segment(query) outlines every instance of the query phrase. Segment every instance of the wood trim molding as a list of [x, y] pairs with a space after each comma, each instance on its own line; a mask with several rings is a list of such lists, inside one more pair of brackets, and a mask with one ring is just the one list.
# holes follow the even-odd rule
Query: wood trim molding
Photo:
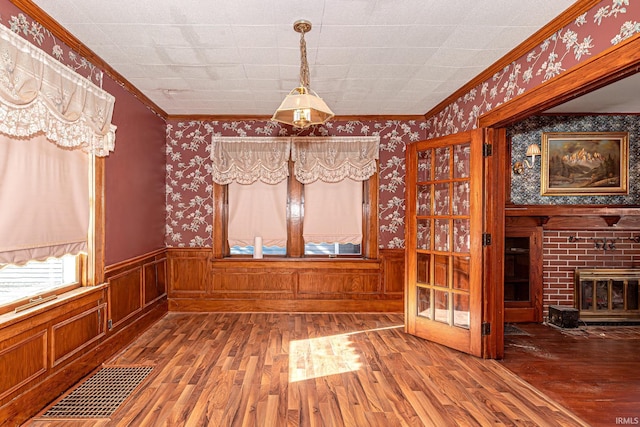
[[105, 215], [106, 211], [105, 206], [105, 157], [94, 157], [93, 178], [92, 194], [93, 200], [93, 218], [94, 224], [89, 233], [89, 245], [92, 249], [92, 254], [93, 258], [88, 263], [88, 277], [86, 283], [90, 286], [94, 286], [104, 282], [105, 272]]
[[[118, 270], [123, 269], [127, 270], [131, 269], [134, 264], [151, 262], [160, 261], [166, 257], [167, 248], [161, 248], [138, 256], [110, 265], [105, 268], [105, 273], [114, 277], [113, 274]], [[150, 258], [155, 258], [151, 261], [149, 261]]]
[[159, 107], [138, 89], [100, 57], [85, 45], [50, 16], [30, 0], [9, 0], [16, 6], [51, 32], [56, 37], [84, 58], [104, 71], [112, 79], [123, 87], [159, 116], [166, 120], [168, 116], [166, 112]]
[[[441, 112], [444, 108], [458, 99], [483, 82], [491, 78], [494, 74], [539, 46], [545, 40], [559, 29], [562, 28], [575, 20], [575, 18], [586, 12], [599, 3], [600, 0], [578, 0], [561, 14], [522, 43], [498, 60], [477, 76], [427, 112], [424, 116], [427, 120]], [[480, 125], [477, 127], [484, 127], [487, 125]]]
[[[270, 121], [272, 116], [266, 115], [224, 115], [218, 114], [214, 115], [200, 114], [181, 114], [179, 115], [168, 115], [165, 119], [173, 121], [190, 121], [194, 120], [201, 121], [247, 121], [251, 120], [260, 121]], [[341, 121], [386, 121], [390, 120], [403, 121], [424, 121], [425, 115], [420, 115], [346, 115], [342, 116], [334, 116], [330, 122]]]
[[508, 217], [541, 217], [564, 216], [640, 216], [640, 206], [581, 205], [514, 205], [505, 207], [505, 215]]
[[640, 67], [640, 35], [636, 35], [590, 59], [579, 64], [562, 74], [493, 109], [479, 118], [477, 123], [481, 127], [500, 127], [505, 126], [560, 104], [573, 98], [628, 76], [636, 73]]

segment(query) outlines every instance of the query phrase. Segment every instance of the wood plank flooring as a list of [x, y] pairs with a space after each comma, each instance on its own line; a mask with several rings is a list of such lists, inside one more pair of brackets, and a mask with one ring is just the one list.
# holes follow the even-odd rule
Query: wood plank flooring
[[505, 335], [505, 358], [500, 363], [534, 386], [565, 406], [593, 426], [610, 426], [640, 423], [640, 326], [593, 326], [562, 330], [541, 324], [519, 324], [518, 327], [530, 335]]
[[588, 425], [567, 410], [522, 380], [496, 361], [475, 358], [404, 333], [402, 314], [173, 313], [169, 313], [111, 361], [108, 365], [151, 365], [155, 368], [146, 383], [109, 420], [81, 421], [31, 419], [27, 426], [100, 426], [111, 425], [150, 426], [412, 426], [571, 426]]

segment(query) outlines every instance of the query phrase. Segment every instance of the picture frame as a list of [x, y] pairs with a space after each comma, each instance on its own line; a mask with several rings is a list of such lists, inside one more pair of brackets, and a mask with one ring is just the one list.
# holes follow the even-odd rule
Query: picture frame
[[628, 168], [629, 136], [628, 132], [547, 132], [542, 134], [541, 165], [541, 196], [568, 196], [617, 195], [628, 194]]

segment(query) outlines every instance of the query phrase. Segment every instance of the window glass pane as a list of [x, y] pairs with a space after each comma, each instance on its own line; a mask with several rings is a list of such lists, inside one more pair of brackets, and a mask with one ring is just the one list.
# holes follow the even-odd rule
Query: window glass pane
[[449, 215], [450, 213], [449, 183], [441, 183], [434, 185], [434, 196], [433, 207], [434, 215]]
[[434, 255], [434, 285], [445, 288], [449, 288], [449, 257], [441, 255]]
[[435, 162], [436, 164], [435, 169], [434, 180], [446, 180], [450, 178], [450, 147], [440, 147], [435, 149]]
[[305, 243], [305, 255], [357, 255], [361, 254], [361, 245], [348, 243], [344, 244], [335, 242], [331, 243]]
[[470, 325], [470, 310], [469, 295], [459, 294], [453, 294], [454, 300], [454, 325], [462, 328], [469, 329]]
[[440, 322], [449, 324], [449, 292], [437, 291], [437, 289], [434, 293], [434, 305], [435, 311], [434, 316], [434, 320]]
[[431, 185], [421, 185], [417, 187], [417, 201], [416, 205], [417, 209], [417, 215], [430, 215], [431, 211]]
[[465, 215], [465, 216], [470, 214], [470, 181], [464, 181], [462, 182], [458, 182], [454, 184], [454, 188], [453, 201], [452, 206], [454, 215]]
[[[254, 252], [254, 245], [243, 246], [236, 245], [230, 248], [230, 255], [252, 255]], [[286, 255], [286, 247], [278, 246], [263, 246], [262, 251], [263, 255]]]
[[431, 318], [431, 297], [430, 299], [431, 290], [427, 288], [417, 287], [416, 291], [417, 293], [417, 314], [422, 317]]
[[464, 178], [469, 177], [470, 173], [470, 143], [464, 144], [456, 145], [454, 149], [454, 178]]
[[453, 257], [453, 281], [452, 285], [454, 289], [469, 291], [470, 289], [470, 282], [469, 278], [470, 274], [470, 257]]
[[417, 236], [416, 243], [417, 249], [427, 250], [431, 249], [430, 243], [431, 237], [431, 230], [430, 225], [432, 221], [425, 219], [417, 221]]
[[58, 287], [69, 285], [78, 282], [76, 264], [77, 260], [77, 256], [73, 255], [67, 255], [59, 258], [51, 258], [45, 261], [31, 261], [21, 266], [9, 265], [0, 266], [0, 305], [2, 305], [21, 299], [38, 295], [53, 290]]
[[431, 156], [432, 150], [428, 150], [424, 151], [418, 151], [418, 175], [417, 180], [420, 182], [427, 181], [431, 180]]
[[466, 219], [453, 219], [454, 229], [453, 237], [454, 241], [454, 251], [458, 253], [470, 253], [470, 220]]
[[434, 226], [434, 249], [437, 251], [449, 251], [450, 221], [447, 219], [436, 219]]
[[417, 256], [417, 282], [427, 284], [429, 283], [430, 271], [430, 260], [431, 256], [428, 254], [424, 254], [418, 253]]

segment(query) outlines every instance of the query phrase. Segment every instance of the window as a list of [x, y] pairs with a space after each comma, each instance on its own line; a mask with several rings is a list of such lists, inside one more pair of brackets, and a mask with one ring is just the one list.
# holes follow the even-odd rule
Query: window
[[305, 255], [323, 255], [336, 256], [348, 254], [353, 255], [359, 255], [363, 238], [362, 223], [363, 183], [346, 178], [338, 182], [330, 183], [315, 181], [304, 186], [304, 206], [303, 237], [305, 244]]
[[[214, 138], [212, 157], [214, 165], [214, 257], [221, 258], [231, 255], [252, 256], [256, 250], [255, 241], [262, 242], [262, 256], [313, 257], [377, 257], [377, 138], [366, 138], [364, 143], [356, 138], [316, 138]], [[269, 153], [270, 160], [279, 159], [268, 166], [261, 153]], [[255, 172], [263, 168], [266, 178]], [[290, 139], [291, 155], [287, 152]]]
[[0, 313], [4, 313], [33, 299], [40, 301], [82, 284], [94, 284], [103, 277], [103, 260], [81, 254], [95, 254], [94, 248], [103, 249], [103, 235], [99, 225], [103, 223], [102, 200], [103, 161], [96, 158], [108, 155], [115, 147], [115, 127], [111, 123], [115, 98], [5, 27], [0, 25], [0, 49], [4, 54], [6, 81], [0, 88], [0, 110], [2, 114], [0, 141], [0, 264]]
[[86, 256], [90, 249], [89, 228], [92, 213], [91, 204], [93, 167], [92, 156], [80, 150], [69, 150], [58, 146], [40, 135], [27, 140], [18, 140], [0, 134], [0, 156], [4, 160], [0, 168], [0, 205], [10, 207], [0, 212], [0, 229], [3, 237], [0, 246], [0, 314], [80, 286], [87, 283]]
[[0, 268], [0, 306], [19, 301], [40, 297], [47, 297], [49, 293], [79, 286], [81, 279], [80, 269], [82, 265], [80, 256], [72, 255], [66, 255], [61, 257], [48, 259], [44, 261], [30, 261], [23, 265], [5, 265]]
[[260, 239], [257, 246], [261, 246], [263, 255], [286, 255], [287, 227], [286, 223], [287, 187], [287, 180], [274, 184], [268, 184], [258, 181], [251, 184], [239, 184], [235, 182], [228, 184], [229, 203], [228, 208], [228, 239], [231, 255], [252, 255], [255, 251], [256, 238]]
[[66, 150], [49, 141], [42, 134], [27, 140], [16, 140], [0, 134], [0, 155], [5, 161], [0, 169], [0, 204], [11, 207], [0, 212], [0, 227], [3, 237], [0, 248], [0, 313], [19, 308], [80, 286], [87, 283], [86, 256], [89, 250], [89, 228], [91, 213], [92, 156], [80, 150]]

